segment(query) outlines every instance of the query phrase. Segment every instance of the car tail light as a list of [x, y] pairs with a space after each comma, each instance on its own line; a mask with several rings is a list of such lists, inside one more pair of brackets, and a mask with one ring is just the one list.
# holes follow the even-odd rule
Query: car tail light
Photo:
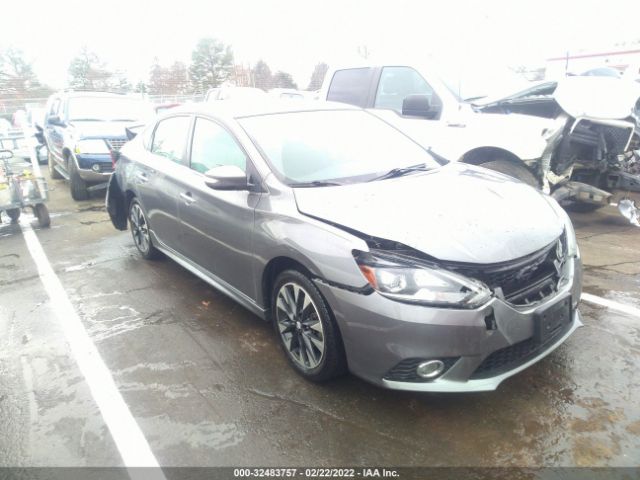
[[115, 169], [116, 164], [119, 159], [120, 155], [119, 151], [118, 151], [111, 149], [110, 151], [110, 155], [112, 163], [113, 168]]

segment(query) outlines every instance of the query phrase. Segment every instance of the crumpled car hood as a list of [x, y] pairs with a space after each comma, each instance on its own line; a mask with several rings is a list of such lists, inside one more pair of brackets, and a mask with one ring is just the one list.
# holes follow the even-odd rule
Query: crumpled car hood
[[522, 257], [548, 245], [562, 233], [563, 224], [543, 195], [532, 188], [507, 176], [478, 167], [452, 163], [431, 172], [392, 179], [337, 187], [307, 188], [294, 189], [297, 206], [301, 213], [372, 236], [401, 243], [441, 260], [485, 264], [507, 261]]
[[624, 119], [630, 116], [636, 103], [640, 97], [640, 84], [623, 79], [611, 77], [583, 76], [575, 76], [561, 79], [554, 93], [554, 98], [563, 110], [573, 117], [588, 117], [604, 119]]
[[518, 92], [512, 92], [507, 95], [481, 98], [473, 101], [474, 106], [481, 109], [497, 104], [515, 102], [527, 100], [545, 100], [554, 101], [567, 113], [574, 118], [581, 117], [589, 117], [599, 119], [626, 119], [631, 115], [634, 107], [640, 96], [640, 84], [626, 79], [610, 77], [584, 76], [569, 76], [556, 81], [544, 81], [533, 83], [531, 87]]
[[100, 122], [92, 121], [88, 122], [84, 121], [75, 121], [70, 123], [74, 128], [74, 134], [76, 138], [126, 138], [125, 127], [136, 124], [140, 121], [128, 122]]

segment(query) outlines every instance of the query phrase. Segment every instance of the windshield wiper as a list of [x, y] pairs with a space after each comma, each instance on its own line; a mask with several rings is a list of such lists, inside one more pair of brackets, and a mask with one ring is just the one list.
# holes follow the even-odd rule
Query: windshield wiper
[[344, 184], [330, 181], [311, 181], [309, 182], [305, 182], [295, 183], [289, 184], [290, 187], [295, 188], [311, 188], [315, 187], [336, 186], [341, 186]]
[[69, 122], [88, 121], [93, 121], [97, 122], [104, 121], [104, 120], [93, 118], [72, 118], [74, 119], [70, 119]]
[[418, 164], [410, 166], [395, 168], [390, 170], [384, 174], [380, 176], [372, 178], [369, 182], [399, 177], [413, 173], [418, 172], [432, 170], [425, 164]]

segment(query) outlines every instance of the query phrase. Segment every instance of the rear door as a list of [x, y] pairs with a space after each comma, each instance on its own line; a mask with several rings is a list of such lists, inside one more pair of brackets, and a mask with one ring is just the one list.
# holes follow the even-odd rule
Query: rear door
[[236, 165], [246, 172], [250, 171], [251, 165], [248, 156], [232, 133], [219, 123], [204, 117], [196, 117], [191, 147], [187, 186], [180, 194], [179, 213], [183, 224], [184, 234], [182, 241], [190, 259], [201, 267], [253, 299], [254, 282], [252, 268], [252, 245], [255, 207], [261, 194], [249, 190], [235, 191], [226, 191], [214, 190], [206, 185], [204, 173], [215, 166], [224, 165]]
[[182, 189], [179, 180], [183, 170], [187, 170], [187, 163], [186, 154], [192, 119], [191, 115], [177, 115], [159, 121], [154, 131], [151, 142], [147, 149], [143, 150], [142, 158], [135, 162], [131, 177], [136, 186], [137, 193], [147, 215], [150, 227], [156, 238], [165, 246], [180, 252], [180, 222], [178, 216], [178, 203], [179, 193]]
[[367, 108], [373, 106], [376, 84], [379, 77], [379, 68], [369, 67], [357, 68], [335, 70], [328, 87], [326, 100], [354, 105], [363, 108]]

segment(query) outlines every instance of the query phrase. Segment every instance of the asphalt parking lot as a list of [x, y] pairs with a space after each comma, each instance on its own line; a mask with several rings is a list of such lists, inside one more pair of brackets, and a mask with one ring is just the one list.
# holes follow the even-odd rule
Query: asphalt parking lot
[[[84, 329], [101, 357], [159, 465], [185, 466], [246, 465], [279, 466], [309, 465], [500, 466], [635, 466], [640, 464], [640, 317], [583, 301], [581, 308], [585, 325], [548, 358], [503, 383], [496, 392], [458, 395], [415, 394], [382, 390], [350, 376], [324, 385], [310, 384], [295, 374], [286, 362], [268, 325], [170, 260], [149, 262], [140, 259], [128, 233], [113, 229], [100, 196], [86, 202], [72, 202], [65, 182], [52, 180], [51, 229], [39, 229], [29, 216], [24, 214], [20, 225], [10, 225], [6, 216], [0, 228], [0, 458], [2, 466], [118, 466], [124, 462], [86, 376], [76, 362], [60, 310], [51, 302], [24, 236], [32, 228]], [[589, 214], [572, 214], [585, 266], [584, 292], [624, 305], [640, 308], [640, 229], [632, 226], [612, 208]]]

